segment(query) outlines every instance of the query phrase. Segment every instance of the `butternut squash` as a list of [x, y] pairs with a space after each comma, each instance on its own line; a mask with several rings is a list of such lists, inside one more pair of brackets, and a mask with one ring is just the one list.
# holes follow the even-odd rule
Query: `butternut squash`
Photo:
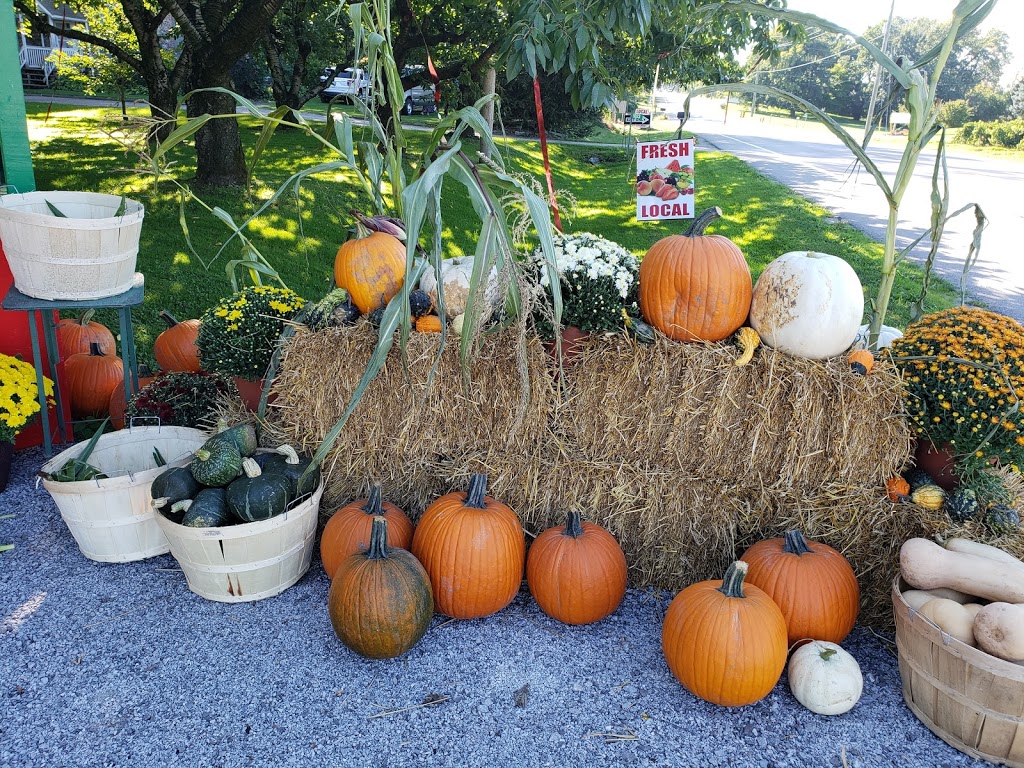
[[990, 600], [1017, 603], [1024, 603], [1024, 573], [988, 558], [947, 550], [931, 541], [923, 538], [913, 538], [905, 542], [901, 548], [900, 557], [901, 572], [905, 581], [911, 586], [920, 589], [950, 588]]
[[963, 607], [969, 614], [973, 625], [973, 622], [983, 606], [977, 603], [968, 603], [964, 604], [963, 603]]
[[943, 544], [947, 550], [985, 557], [1019, 567], [1024, 569], [1024, 562], [1000, 548], [963, 538], [951, 538]]
[[1024, 605], [1011, 604], [1004, 602], [993, 602], [981, 609], [974, 620], [974, 631], [978, 646], [989, 654], [1005, 660], [1018, 662], [1024, 659]]
[[976, 645], [973, 630], [973, 618], [968, 610], [962, 605], [954, 601], [942, 598], [936, 598], [924, 604], [918, 614], [928, 619], [948, 635], [972, 647]]

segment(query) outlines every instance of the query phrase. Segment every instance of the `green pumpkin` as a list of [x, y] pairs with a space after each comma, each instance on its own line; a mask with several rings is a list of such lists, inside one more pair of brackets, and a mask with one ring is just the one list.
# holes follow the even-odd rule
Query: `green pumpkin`
[[220, 527], [231, 524], [232, 518], [226, 499], [226, 491], [222, 488], [208, 488], [199, 492], [193, 500], [187, 500], [177, 503], [172, 509], [176, 508], [184, 513], [181, 523], [183, 526], [201, 528]]
[[956, 522], [963, 522], [974, 517], [980, 508], [975, 491], [967, 487], [960, 487], [945, 500], [944, 508], [951, 519]]
[[175, 467], [166, 470], [155, 478], [151, 486], [152, 506], [158, 509], [171, 506], [180, 501], [193, 498], [200, 491], [202, 487], [195, 479], [188, 467]]
[[262, 473], [257, 463], [252, 458], [246, 458], [243, 463], [245, 476], [234, 481], [228, 486], [226, 496], [228, 507], [233, 515], [244, 522], [252, 522], [269, 519], [284, 512], [290, 501], [290, 481], [284, 475], [272, 473]]
[[985, 517], [985, 524], [995, 535], [1004, 535], [1012, 533], [1020, 529], [1020, 517], [1018, 512], [1013, 508], [1004, 504], [994, 504], [988, 508]]
[[196, 481], [205, 486], [225, 486], [237, 477], [242, 470], [242, 464], [243, 458], [233, 443], [228, 440], [222, 440], [218, 435], [209, 440], [196, 452], [195, 457], [189, 465], [189, 469]]
[[254, 427], [249, 424], [241, 424], [228, 428], [222, 421], [219, 431], [209, 440], [223, 440], [232, 444], [243, 458], [253, 455], [258, 447], [258, 441]]
[[656, 335], [654, 329], [648, 324], [642, 320], [630, 317], [624, 325], [626, 336], [644, 344], [653, 344], [656, 340]]
[[290, 445], [282, 445], [260, 464], [261, 471], [267, 474], [271, 473], [283, 475], [288, 478], [290, 485], [290, 494], [293, 499], [312, 493], [319, 486], [321, 474], [318, 467], [305, 474], [312, 460], [306, 458], [301, 458]]

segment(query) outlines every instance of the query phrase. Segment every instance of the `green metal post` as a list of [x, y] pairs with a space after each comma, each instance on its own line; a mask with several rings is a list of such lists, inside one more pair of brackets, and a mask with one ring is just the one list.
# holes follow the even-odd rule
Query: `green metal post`
[[27, 129], [24, 95], [20, 76], [21, 66], [18, 53], [18, 39], [15, 21], [15, 13], [12, 0], [0, 0], [0, 72], [11, 73], [0, 79], [0, 158], [2, 162], [2, 178], [0, 183], [15, 187], [18, 192], [28, 192], [36, 190]]

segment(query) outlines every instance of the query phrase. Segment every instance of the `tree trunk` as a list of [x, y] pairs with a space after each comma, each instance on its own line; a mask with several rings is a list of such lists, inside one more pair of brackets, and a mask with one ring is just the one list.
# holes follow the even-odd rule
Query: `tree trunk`
[[[196, 134], [197, 172], [195, 183], [200, 187], [244, 186], [248, 181], [248, 173], [236, 118], [220, 118], [208, 121]], [[236, 102], [232, 97], [221, 93], [202, 92], [194, 94], [188, 100], [188, 117], [193, 118], [205, 114], [218, 115], [235, 114]], [[228, 76], [224, 75], [223, 82], [203, 82], [200, 87], [229, 87]]]

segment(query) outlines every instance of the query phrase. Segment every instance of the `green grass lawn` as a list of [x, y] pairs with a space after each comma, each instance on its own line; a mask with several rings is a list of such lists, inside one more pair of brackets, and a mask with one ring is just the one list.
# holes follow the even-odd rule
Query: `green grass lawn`
[[[151, 360], [152, 342], [163, 326], [157, 313], [166, 308], [181, 319], [196, 317], [231, 290], [224, 264], [240, 255], [235, 243], [217, 256], [230, 231], [195, 204], [185, 206], [185, 217], [198, 257], [190, 253], [180, 226], [178, 191], [169, 183], [155, 184], [141, 169], [139, 158], [108, 135], [119, 110], [56, 105], [45, 122], [46, 104], [28, 104], [29, 126], [38, 189], [92, 190], [127, 195], [144, 203], [146, 210], [138, 267], [146, 276], [146, 302], [134, 316], [140, 360]], [[818, 250], [844, 257], [860, 275], [868, 298], [876, 293], [882, 247], [846, 224], [830, 222], [827, 212], [759, 174], [728, 154], [701, 152], [696, 162], [698, 210], [717, 204], [726, 214], [709, 231], [732, 238], [745, 253], [755, 278], [769, 261], [790, 250]], [[341, 174], [324, 174], [304, 184], [299, 198], [287, 197], [252, 226], [255, 241], [289, 286], [308, 299], [317, 299], [331, 287], [334, 256], [350, 225], [349, 208], [370, 209], [356, 185]], [[577, 203], [562, 210], [567, 231], [590, 231], [613, 240], [640, 256], [659, 238], [684, 231], [689, 222], [635, 222], [634, 169], [627, 149], [554, 144], [549, 147], [556, 189], [574, 197]], [[234, 189], [204, 195], [205, 200], [230, 212], [237, 222], [250, 214], [290, 173], [325, 159], [318, 147], [297, 132], [278, 132], [265, 154], [251, 190]], [[463, 215], [469, 202], [454, 184], [448, 184], [443, 204], [446, 256], [473, 252], [477, 223], [474, 215]], [[544, 173], [538, 143], [511, 139], [498, 141], [510, 169], [542, 182]], [[895, 287], [888, 323], [903, 326], [920, 283], [919, 271], [905, 264]], [[935, 281], [930, 303], [935, 310], [955, 303], [955, 293], [948, 284]], [[177, 177], [187, 180], [195, 171], [189, 150], [178, 154]], [[242, 120], [244, 140], [250, 148], [259, 130], [255, 120]], [[425, 141], [426, 134], [411, 133], [413, 148]], [[114, 315], [99, 319], [117, 325]]]

